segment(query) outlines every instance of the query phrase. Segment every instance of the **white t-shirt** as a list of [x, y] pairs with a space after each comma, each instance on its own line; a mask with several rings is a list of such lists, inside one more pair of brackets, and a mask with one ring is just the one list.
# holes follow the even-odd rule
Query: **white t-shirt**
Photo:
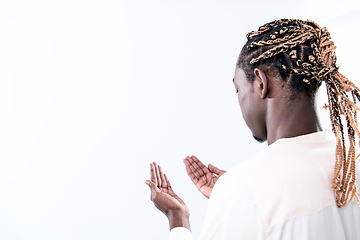
[[[335, 159], [335, 139], [332, 133], [318, 132], [293, 138], [280, 139], [252, 158], [239, 164], [226, 173], [217, 181], [210, 198], [202, 234], [198, 240], [234, 240], [242, 239], [261, 240], [265, 239], [270, 240], [276, 239], [297, 240], [326, 240], [360, 240], [360, 206], [354, 201], [339, 209], [336, 205], [334, 192], [331, 188], [331, 181], [333, 177]], [[175, 228], [170, 231], [169, 240], [188, 240], [193, 239], [190, 231], [185, 228]]]

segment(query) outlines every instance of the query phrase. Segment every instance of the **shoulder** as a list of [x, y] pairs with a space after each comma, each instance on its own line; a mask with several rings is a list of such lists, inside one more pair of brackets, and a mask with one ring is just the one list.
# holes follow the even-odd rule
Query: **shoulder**
[[311, 134], [305, 135], [293, 138], [280, 139], [251, 158], [238, 164], [228, 172], [230, 174], [242, 181], [248, 182], [246, 179], [254, 181], [260, 180], [264, 180], [264, 176], [268, 178], [265, 180], [274, 179], [275, 174], [283, 174], [290, 171], [299, 170], [298, 167], [303, 166], [303, 167], [315, 165], [323, 167], [327, 165], [333, 165], [335, 153], [335, 139], [330, 132], [319, 132]]

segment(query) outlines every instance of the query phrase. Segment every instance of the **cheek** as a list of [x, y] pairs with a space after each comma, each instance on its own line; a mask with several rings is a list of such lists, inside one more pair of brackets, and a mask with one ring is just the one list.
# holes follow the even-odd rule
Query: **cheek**
[[241, 111], [244, 116], [244, 108], [245, 108], [244, 104], [244, 100], [245, 99], [241, 98], [240, 93], [238, 96], [238, 100]]
[[249, 100], [249, 96], [245, 94], [243, 94], [239, 92], [238, 97], [238, 101], [242, 112], [244, 113], [248, 111], [249, 106], [251, 106], [251, 101]]
[[249, 104], [248, 99], [247, 99], [243, 97], [242, 98], [240, 94], [238, 95], [238, 99], [240, 107], [242, 114], [243, 117], [247, 125], [248, 125], [249, 121], [249, 115], [248, 117], [250, 109], [249, 108]]
[[239, 103], [241, 110], [243, 118], [246, 124], [250, 129], [252, 131], [257, 131], [259, 118], [258, 114], [259, 112], [258, 106], [254, 99], [251, 99], [249, 95], [247, 97], [243, 97], [239, 95], [238, 97]]

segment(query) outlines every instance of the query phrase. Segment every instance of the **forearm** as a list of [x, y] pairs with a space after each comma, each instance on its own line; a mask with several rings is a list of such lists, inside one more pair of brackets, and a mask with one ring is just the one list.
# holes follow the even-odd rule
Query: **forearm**
[[168, 216], [170, 230], [176, 227], [184, 227], [191, 231], [190, 226], [189, 220], [189, 216], [186, 212], [179, 210], [175, 210], [177, 211], [169, 211], [167, 214], [167, 218]]

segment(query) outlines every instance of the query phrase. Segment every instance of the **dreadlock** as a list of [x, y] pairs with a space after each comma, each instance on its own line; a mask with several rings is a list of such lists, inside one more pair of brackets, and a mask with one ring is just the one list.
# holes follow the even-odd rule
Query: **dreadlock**
[[[360, 200], [357, 194], [356, 177], [356, 160], [360, 157], [355, 155], [355, 143], [360, 134], [357, 124], [357, 112], [360, 108], [355, 103], [360, 100], [360, 89], [337, 70], [335, 51], [336, 47], [331, 39], [330, 34], [326, 28], [321, 28], [317, 23], [308, 20], [288, 19], [281, 19], [265, 24], [258, 29], [247, 34], [247, 41], [242, 50], [238, 60], [237, 66], [243, 69], [249, 82], [254, 81], [254, 68], [259, 67], [269, 67], [277, 70], [283, 80], [288, 82], [297, 93], [303, 92], [313, 99], [317, 90], [324, 80], [327, 88], [328, 102], [324, 108], [329, 110], [332, 128], [336, 138], [335, 166], [334, 177], [332, 182], [336, 197], [336, 206], [341, 207], [355, 198], [360, 205]], [[345, 143], [345, 130], [349, 141], [348, 151]]]

